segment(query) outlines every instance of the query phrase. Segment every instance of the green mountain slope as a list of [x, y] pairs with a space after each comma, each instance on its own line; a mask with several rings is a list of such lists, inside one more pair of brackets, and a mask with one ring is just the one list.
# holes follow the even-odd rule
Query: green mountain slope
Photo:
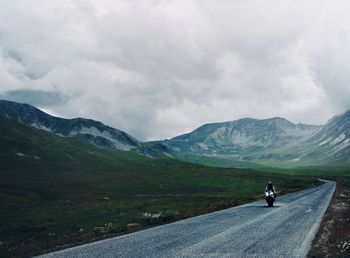
[[140, 143], [135, 138], [120, 130], [107, 126], [100, 122], [89, 119], [80, 118], [70, 119], [65, 119], [52, 116], [30, 105], [26, 104], [3, 100], [0, 100], [0, 116], [13, 119], [24, 124], [65, 137], [77, 138], [100, 147], [107, 148], [111, 148], [121, 150], [129, 150], [137, 147]]

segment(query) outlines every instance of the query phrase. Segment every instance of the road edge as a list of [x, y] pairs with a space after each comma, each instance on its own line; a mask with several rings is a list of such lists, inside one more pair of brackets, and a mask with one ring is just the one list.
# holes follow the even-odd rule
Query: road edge
[[296, 253], [297, 258], [298, 257], [307, 257], [308, 254], [311, 249], [313, 241], [314, 240], [319, 229], [323, 218], [329, 206], [334, 194], [336, 187], [336, 182], [327, 180], [319, 179], [321, 181], [325, 182], [334, 183], [333, 188], [332, 186], [332, 191], [327, 200], [322, 210], [311, 229], [307, 234], [303, 243]]

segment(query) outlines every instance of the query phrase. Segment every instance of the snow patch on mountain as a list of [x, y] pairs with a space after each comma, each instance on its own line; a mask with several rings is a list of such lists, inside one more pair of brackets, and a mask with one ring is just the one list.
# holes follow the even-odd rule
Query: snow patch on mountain
[[53, 132], [53, 130], [51, 128], [47, 127], [44, 125], [37, 123], [33, 123], [29, 126], [35, 127], [35, 128], [49, 132]]
[[102, 137], [107, 139], [111, 141], [113, 141], [114, 140], [112, 135], [107, 131], [101, 131], [95, 127], [81, 127], [80, 129], [76, 129], [76, 130], [70, 132], [69, 135], [71, 137], [75, 136], [79, 134], [89, 134], [95, 137]]
[[347, 136], [343, 133], [341, 134], [330, 143], [331, 145], [335, 145], [340, 142], [344, 140], [346, 137]]
[[101, 137], [106, 139], [111, 142], [112, 142], [115, 147], [116, 148], [120, 150], [130, 150], [136, 147], [131, 145], [121, 143], [121, 142], [116, 139], [115, 138], [109, 131], [104, 130], [102, 131], [95, 127], [81, 127], [81, 128], [70, 132], [69, 135], [71, 137], [77, 136], [79, 134], [86, 134], [91, 135], [95, 137]]
[[203, 149], [206, 150], [208, 150], [208, 145], [204, 143], [199, 143], [198, 146]]
[[334, 155], [344, 149], [350, 146], [350, 139], [346, 139], [346, 140], [338, 144], [331, 149], [327, 152], [325, 153], [329, 155]]
[[327, 139], [323, 141], [318, 144], [320, 146], [324, 145], [330, 142], [332, 139], [328, 138]]

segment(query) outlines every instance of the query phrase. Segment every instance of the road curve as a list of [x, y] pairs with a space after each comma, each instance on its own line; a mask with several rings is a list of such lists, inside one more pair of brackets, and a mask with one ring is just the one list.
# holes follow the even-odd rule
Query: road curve
[[328, 206], [335, 187], [335, 182], [325, 181], [324, 185], [279, 197], [274, 208], [267, 208], [264, 201], [260, 201], [208, 214], [153, 228], [114, 238], [100, 241], [41, 256], [46, 258], [51, 257], [306, 257], [321, 220]]

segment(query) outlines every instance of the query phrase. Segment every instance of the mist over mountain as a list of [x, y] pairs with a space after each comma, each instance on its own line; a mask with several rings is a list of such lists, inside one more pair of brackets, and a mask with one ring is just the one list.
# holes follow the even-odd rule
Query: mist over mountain
[[285, 166], [299, 166], [337, 164], [350, 164], [350, 111], [332, 118], [325, 125], [295, 124], [283, 118], [277, 117], [262, 120], [250, 118], [245, 118], [234, 121], [206, 124], [189, 133], [175, 137], [169, 140], [164, 140], [149, 142], [141, 142], [123, 131], [107, 126], [97, 121], [82, 118], [66, 119], [54, 117], [30, 105], [7, 101], [0, 101], [0, 116], [13, 119], [26, 125], [50, 132], [63, 137], [73, 137], [102, 148], [108, 148], [127, 151], [132, 150], [142, 155], [155, 158], [164, 157], [172, 157], [191, 162], [214, 166], [227, 167]]

